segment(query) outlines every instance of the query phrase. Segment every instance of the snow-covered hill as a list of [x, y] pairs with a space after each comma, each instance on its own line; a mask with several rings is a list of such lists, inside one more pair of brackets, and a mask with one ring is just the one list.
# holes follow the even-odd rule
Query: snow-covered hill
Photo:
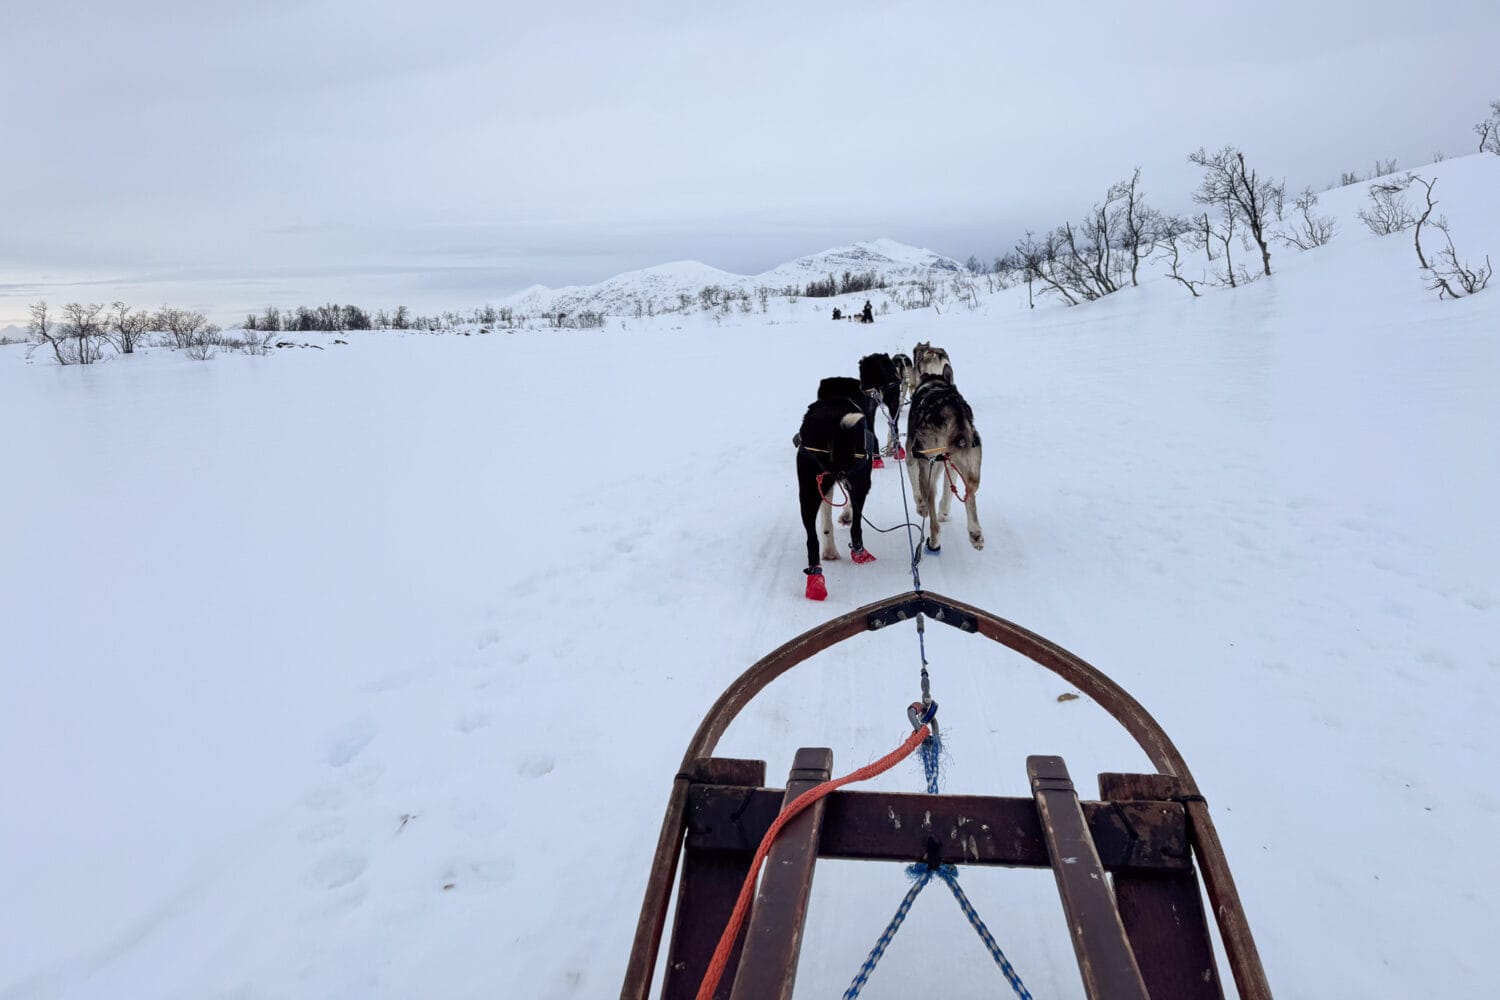
[[[1128, 688], [1174, 737], [1210, 802], [1276, 994], [1282, 1000], [1370, 997], [1490, 998], [1498, 859], [1481, 841], [1500, 816], [1493, 778], [1500, 759], [1499, 453], [1500, 289], [1441, 303], [1418, 274], [1409, 234], [1374, 238], [1355, 220], [1364, 186], [1324, 196], [1341, 229], [1330, 246], [1276, 254], [1274, 278], [1193, 297], [1160, 276], [1081, 308], [1028, 308], [1024, 288], [980, 297], [979, 308], [893, 310], [871, 326], [828, 323], [826, 302], [772, 300], [769, 313], [614, 319], [606, 329], [488, 336], [350, 335], [347, 345], [196, 362], [160, 349], [79, 370], [0, 347], [0, 427], [9, 427], [0, 507], [0, 750], [0, 996], [7, 1000], [151, 998], [600, 998], [617, 994], [659, 822], [683, 747], [709, 703], [749, 662], [823, 619], [911, 585], [902, 535], [865, 535], [875, 564], [829, 563], [827, 603], [806, 602], [790, 437], [821, 376], [852, 373], [859, 355], [931, 339], [948, 348], [985, 440], [981, 553], [951, 538], [921, 569], [927, 586], [1014, 619], [1086, 657]], [[1026, 795], [1025, 755], [1060, 753], [1083, 786], [1096, 771], [1142, 768], [1146, 760], [1089, 699], [1059, 702], [1060, 682], [952, 629], [929, 629], [926, 644], [949, 745], [948, 791]], [[916, 638], [903, 626], [845, 644], [781, 679], [725, 734], [723, 754], [766, 758], [778, 784], [798, 746], [831, 746], [841, 772], [876, 758], [909, 732], [904, 708], [918, 692]], [[799, 997], [839, 996], [908, 885], [894, 865], [820, 864], [797, 983]], [[1083, 993], [1050, 873], [967, 870], [966, 889], [1036, 997], [1079, 998]], [[994, 996], [1005, 986], [949, 897], [922, 896], [864, 995]], [[1462, 255], [1500, 259], [1500, 157], [1461, 157], [1429, 168]], [[867, 515], [884, 528], [903, 516], [897, 470], [878, 472]], [[920, 789], [916, 765], [883, 776], [877, 787]]]
[[682, 295], [695, 302], [701, 289], [712, 286], [753, 294], [757, 288], [768, 288], [778, 293], [788, 285], [803, 288], [808, 282], [826, 279], [831, 274], [841, 278], [847, 272], [860, 275], [871, 272], [893, 284], [929, 276], [946, 277], [960, 271], [960, 264], [935, 252], [884, 238], [818, 252], [783, 264], [757, 275], [738, 275], [695, 261], [673, 262], [618, 275], [598, 284], [551, 289], [535, 285], [503, 302], [519, 312], [533, 315], [561, 311], [569, 314], [590, 310], [616, 316], [634, 316], [639, 310], [662, 312], [677, 309]]

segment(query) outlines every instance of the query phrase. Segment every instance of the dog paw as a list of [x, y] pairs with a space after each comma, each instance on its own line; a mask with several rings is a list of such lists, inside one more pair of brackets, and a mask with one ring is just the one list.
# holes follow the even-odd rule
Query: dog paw
[[924, 544], [927, 552], [935, 555], [941, 552], [941, 544], [933, 544], [932, 540], [928, 539]]
[[939, 518], [940, 522], [946, 522], [950, 521], [950, 514], [946, 511], [940, 512]]
[[841, 558], [837, 550], [831, 547], [829, 548], [824, 548], [821, 553], [821, 559], [824, 561], [836, 561]]
[[982, 531], [969, 531], [969, 538], [973, 547], [977, 550], [983, 550], [985, 541]]

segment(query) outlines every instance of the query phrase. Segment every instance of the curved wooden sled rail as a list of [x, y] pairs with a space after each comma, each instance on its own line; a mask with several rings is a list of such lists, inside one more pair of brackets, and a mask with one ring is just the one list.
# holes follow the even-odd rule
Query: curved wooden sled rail
[[1159, 772], [1180, 779], [1193, 847], [1241, 1000], [1271, 1000], [1271, 992], [1224, 852], [1206, 804], [1182, 756], [1163, 729], [1130, 694], [1091, 664], [1034, 632], [978, 608], [929, 591], [911, 591], [865, 605], [799, 635], [753, 664], [724, 691], [700, 724], [689, 745], [676, 778], [661, 829], [621, 993], [621, 1000], [647, 1000], [674, 882], [684, 834], [686, 801], [698, 760], [711, 756], [721, 736], [744, 707], [776, 678], [820, 652], [853, 636], [889, 625], [894, 610], [903, 621], [914, 604], [932, 620], [943, 621], [994, 640], [1059, 675], [1099, 704], [1130, 733]]

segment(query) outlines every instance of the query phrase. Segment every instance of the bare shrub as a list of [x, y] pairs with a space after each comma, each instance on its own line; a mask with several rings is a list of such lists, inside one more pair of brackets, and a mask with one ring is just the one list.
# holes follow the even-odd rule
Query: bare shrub
[[1395, 174], [1397, 170], [1397, 160], [1394, 158], [1386, 160], [1376, 160], [1373, 178], [1378, 178]]
[[966, 274], [961, 273], [954, 276], [950, 284], [954, 297], [962, 304], [972, 311], [979, 307], [978, 287], [971, 277], [975, 272], [970, 271]]
[[225, 349], [235, 351], [254, 356], [264, 356], [271, 352], [278, 337], [278, 332], [248, 328], [238, 334], [226, 333], [220, 335], [218, 344], [195, 345], [195, 349], [200, 346], [221, 346]]
[[1371, 205], [1357, 213], [1361, 221], [1376, 235], [1387, 235], [1405, 230], [1415, 225], [1416, 219], [1404, 193], [1411, 183], [1414, 175], [1408, 174], [1394, 180], [1371, 184], [1368, 194]]
[[1332, 239], [1336, 232], [1336, 224], [1333, 217], [1316, 215], [1313, 211], [1318, 201], [1317, 195], [1309, 187], [1294, 198], [1294, 206], [1297, 216], [1290, 225], [1275, 232], [1275, 238], [1285, 246], [1303, 250], [1307, 250], [1324, 245]]
[[203, 313], [164, 306], [151, 318], [151, 324], [155, 329], [167, 332], [172, 337], [172, 346], [182, 350], [193, 346], [198, 338], [210, 325]]
[[[1428, 222], [1437, 203], [1432, 196], [1432, 190], [1437, 181], [1415, 176], [1414, 180], [1425, 188], [1426, 208], [1415, 225], [1414, 244], [1420, 267], [1430, 280], [1429, 289], [1438, 291], [1439, 299], [1464, 297], [1484, 290], [1493, 274], [1493, 268], [1487, 254], [1483, 267], [1475, 267], [1459, 259], [1446, 218], [1441, 216]], [[1425, 255], [1421, 242], [1422, 227], [1429, 225], [1443, 234], [1445, 245], [1434, 254], [1431, 260]]]

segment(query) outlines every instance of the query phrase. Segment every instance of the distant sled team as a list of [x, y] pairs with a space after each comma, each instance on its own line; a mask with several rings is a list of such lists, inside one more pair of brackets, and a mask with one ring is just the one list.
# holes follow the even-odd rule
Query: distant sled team
[[[863, 512], [872, 482], [872, 470], [883, 467], [875, 417], [882, 405], [889, 417], [889, 434], [884, 453], [906, 461], [918, 516], [930, 520], [926, 545], [932, 553], [940, 550], [940, 521], [948, 519], [951, 499], [962, 488], [970, 542], [978, 550], [985, 544], [974, 501], [980, 481], [981, 445], [971, 408], [954, 385], [952, 363], [946, 351], [924, 342], [916, 345], [910, 358], [905, 355], [872, 354], [859, 359], [859, 378], [833, 377], [823, 379], [794, 439], [801, 515], [806, 537], [807, 561], [805, 594], [809, 599], [824, 600], [828, 594], [821, 560], [838, 560], [831, 508], [841, 506], [840, 523], [849, 526], [851, 558], [858, 565], [876, 560], [863, 545]], [[897, 418], [906, 395], [910, 396], [906, 450], [900, 446]]]

